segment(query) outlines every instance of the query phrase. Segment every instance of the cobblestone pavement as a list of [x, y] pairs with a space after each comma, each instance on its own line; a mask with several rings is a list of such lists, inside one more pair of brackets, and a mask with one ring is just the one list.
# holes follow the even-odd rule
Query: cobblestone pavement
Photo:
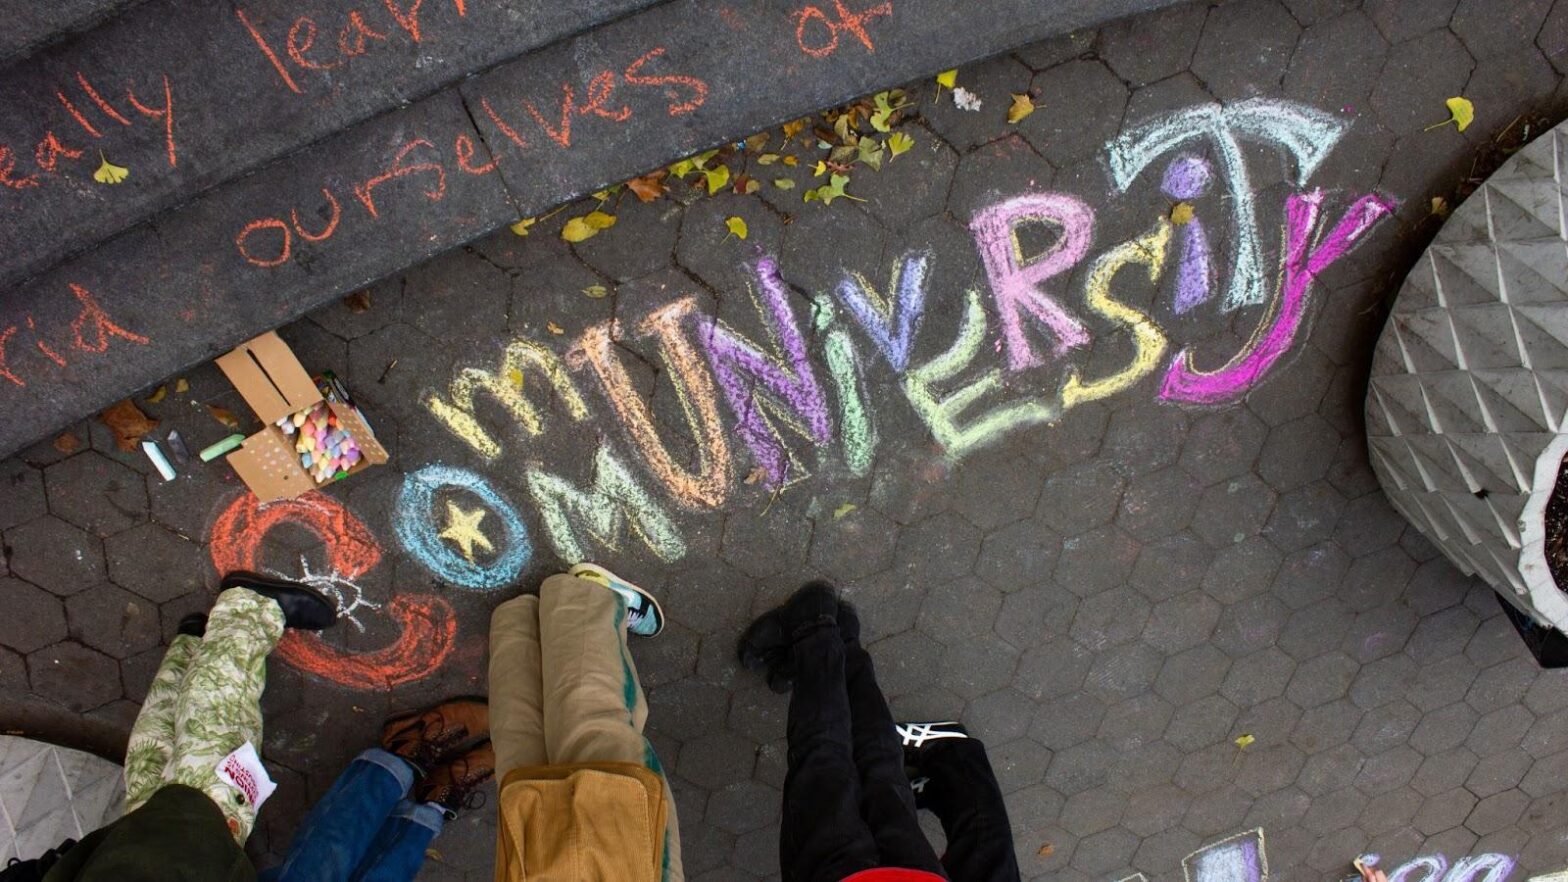
[[[309, 367], [336, 370], [360, 399], [394, 460], [305, 502], [255, 510], [225, 466], [197, 466], [167, 485], [94, 422], [76, 429], [86, 448], [68, 455], [46, 443], [0, 465], [5, 616], [0, 617], [0, 682], [16, 708], [37, 701], [124, 733], [179, 617], [209, 604], [216, 568], [240, 562], [336, 579], [352, 616], [327, 641], [290, 644], [271, 665], [265, 753], [281, 786], [251, 844], [258, 855], [280, 850], [299, 815], [391, 710], [482, 689], [488, 610], [571, 559], [597, 558], [660, 591], [673, 622], [665, 636], [633, 647], [653, 708], [650, 731], [679, 795], [687, 869], [696, 880], [774, 876], [785, 705], [731, 659], [739, 628], [809, 576], [834, 578], [863, 610], [883, 684], [900, 717], [961, 719], [987, 742], [1007, 793], [1026, 876], [1060, 880], [1174, 877], [1198, 848], [1262, 836], [1268, 872], [1281, 880], [1339, 878], [1355, 855], [1375, 852], [1388, 869], [1415, 859], [1409, 880], [1522, 879], [1568, 866], [1568, 676], [1537, 670], [1485, 586], [1465, 579], [1390, 509], [1367, 465], [1359, 411], [1383, 304], [1437, 227], [1432, 197], [1457, 202], [1465, 177], [1493, 162], [1494, 146], [1561, 119], [1568, 57], [1568, 0], [1239, 0], [1197, 4], [1023, 49], [958, 74], [984, 105], [972, 113], [917, 83], [912, 150], [877, 173], [856, 171], [848, 191], [865, 201], [802, 205], [816, 151], [797, 167], [749, 165], [753, 178], [793, 177], [796, 189], [615, 202], [616, 227], [574, 247], [555, 235], [571, 210], [519, 237], [505, 232], [373, 287], [368, 311], [335, 305], [282, 332]], [[199, 447], [224, 433], [200, 405], [246, 408], [210, 367], [148, 411]], [[494, 821], [480, 810], [449, 827], [421, 879], [488, 879]], [[1301, 329], [1273, 302], [1306, 265], [1315, 272]], [[1461, 93], [1475, 102], [1476, 124], [1425, 131]], [[1040, 109], [1014, 126], [1004, 121], [1010, 94], [1033, 90]], [[1286, 223], [1286, 196], [1324, 188], [1316, 235], [1308, 197]], [[755, 388], [795, 407], [747, 408]], [[1166, 224], [1178, 196], [1196, 221]], [[1196, 877], [1244, 864], [1194, 861]], [[748, 221], [744, 242], [725, 232], [735, 216]], [[601, 499], [574, 497], [597, 474]]]

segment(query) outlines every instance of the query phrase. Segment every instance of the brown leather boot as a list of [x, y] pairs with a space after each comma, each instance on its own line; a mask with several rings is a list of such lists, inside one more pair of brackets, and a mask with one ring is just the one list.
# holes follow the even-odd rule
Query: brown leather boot
[[476, 808], [482, 805], [482, 795], [476, 791], [495, 775], [495, 757], [491, 743], [487, 740], [464, 753], [450, 759], [433, 769], [429, 775], [415, 785], [413, 794], [416, 801], [438, 804], [444, 809], [449, 819], [455, 817], [458, 811], [467, 808]]
[[384, 725], [380, 741], [383, 749], [408, 761], [423, 773], [429, 773], [448, 755], [464, 751], [489, 737], [488, 706], [482, 699], [463, 698], [451, 700], [422, 711], [395, 717]]

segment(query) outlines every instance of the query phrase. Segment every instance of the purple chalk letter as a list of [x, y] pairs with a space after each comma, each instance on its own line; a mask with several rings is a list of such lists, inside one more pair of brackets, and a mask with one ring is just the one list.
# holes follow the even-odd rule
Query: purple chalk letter
[[713, 318], [701, 319], [704, 341], [717, 381], [738, 421], [738, 430], [764, 470], [771, 488], [782, 485], [788, 473], [789, 456], [763, 409], [777, 413], [785, 407], [789, 412], [780, 416], [819, 445], [830, 442], [833, 430], [827, 402], [807, 354], [806, 344], [788, 302], [788, 291], [772, 258], [762, 258], [756, 268], [759, 284], [755, 297], [780, 358], [774, 358], [750, 340]]

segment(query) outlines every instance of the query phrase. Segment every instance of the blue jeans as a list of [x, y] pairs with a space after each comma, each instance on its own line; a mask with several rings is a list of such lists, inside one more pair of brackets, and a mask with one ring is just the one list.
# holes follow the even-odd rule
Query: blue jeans
[[363, 752], [341, 773], [325, 796], [312, 808], [294, 837], [285, 863], [259, 874], [260, 882], [408, 882], [414, 878], [425, 858], [427, 847], [444, 826], [445, 814], [434, 804], [412, 802], [407, 798], [414, 781], [414, 770], [407, 762], [385, 751], [372, 748]]

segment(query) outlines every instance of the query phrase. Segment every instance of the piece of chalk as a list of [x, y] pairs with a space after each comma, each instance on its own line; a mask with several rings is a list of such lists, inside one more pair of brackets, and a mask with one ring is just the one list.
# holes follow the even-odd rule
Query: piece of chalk
[[199, 455], [202, 462], [210, 462], [218, 457], [230, 452], [241, 446], [245, 440], [245, 436], [235, 433], [202, 450]]
[[149, 439], [143, 441], [141, 446], [144, 452], [166, 482], [174, 480], [177, 473], [163, 453], [157, 442]]

